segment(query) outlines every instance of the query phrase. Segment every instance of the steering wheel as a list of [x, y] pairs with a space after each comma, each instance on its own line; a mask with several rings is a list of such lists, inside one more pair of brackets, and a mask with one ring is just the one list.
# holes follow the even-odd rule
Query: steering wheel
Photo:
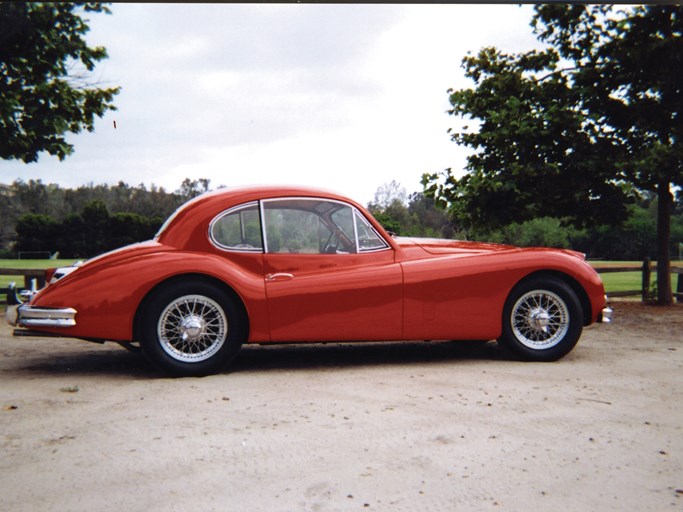
[[324, 245], [323, 245], [321, 253], [324, 254], [335, 254], [340, 240], [340, 235], [338, 230], [334, 230], [330, 235]]

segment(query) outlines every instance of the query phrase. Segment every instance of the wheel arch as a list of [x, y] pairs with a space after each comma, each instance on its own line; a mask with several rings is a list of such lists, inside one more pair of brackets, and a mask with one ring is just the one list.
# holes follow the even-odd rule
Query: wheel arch
[[172, 285], [178, 282], [189, 281], [199, 281], [219, 287], [228, 294], [229, 294], [238, 308], [243, 321], [240, 325], [244, 332], [241, 333], [242, 339], [247, 339], [250, 330], [249, 317], [245, 303], [237, 292], [229, 285], [223, 281], [215, 277], [206, 274], [198, 273], [185, 273], [170, 277], [158, 283], [147, 292], [138, 306], [135, 313], [133, 323], [133, 336], [134, 340], [139, 340], [141, 335], [140, 330], [142, 323], [142, 318], [145, 308], [151, 299], [159, 290]]
[[586, 326], [591, 323], [591, 318], [592, 304], [586, 291], [580, 283], [573, 277], [563, 272], [554, 270], [540, 270], [527, 275], [518, 282], [515, 285], [511, 290], [510, 293], [518, 286], [532, 279], [547, 277], [551, 277], [556, 278], [568, 285], [577, 296], [582, 307], [583, 321], [583, 325]]

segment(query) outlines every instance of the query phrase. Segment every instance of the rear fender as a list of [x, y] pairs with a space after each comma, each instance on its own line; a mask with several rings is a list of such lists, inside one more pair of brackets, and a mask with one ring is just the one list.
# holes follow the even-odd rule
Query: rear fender
[[170, 279], [200, 274], [223, 283], [239, 297], [250, 320], [251, 331], [250, 340], [268, 339], [267, 312], [261, 255], [249, 255], [252, 260], [249, 265], [238, 265], [218, 255], [176, 251], [169, 251], [143, 255], [121, 261], [113, 265], [87, 265], [44, 289], [33, 298], [32, 305], [44, 307], [71, 307], [77, 310], [75, 326], [57, 330], [47, 329], [65, 336], [105, 339], [119, 341], [133, 341], [135, 316], [144, 298], [158, 285]]

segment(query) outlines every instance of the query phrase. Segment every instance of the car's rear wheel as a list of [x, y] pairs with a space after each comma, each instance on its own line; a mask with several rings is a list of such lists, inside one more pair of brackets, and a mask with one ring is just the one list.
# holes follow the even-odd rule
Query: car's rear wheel
[[574, 348], [582, 332], [583, 318], [581, 303], [573, 289], [560, 279], [549, 276], [534, 278], [523, 282], [512, 290], [505, 304], [503, 312], [503, 331], [499, 342], [520, 357], [532, 361], [554, 361], [564, 356]]
[[148, 300], [142, 311], [140, 331], [141, 335], [141, 348], [151, 362], [165, 373], [176, 376], [200, 376], [218, 372], [227, 366], [235, 356], [243, 341], [244, 322], [235, 301], [226, 291], [211, 283], [196, 280], [188, 282], [175, 282], [156, 291]]

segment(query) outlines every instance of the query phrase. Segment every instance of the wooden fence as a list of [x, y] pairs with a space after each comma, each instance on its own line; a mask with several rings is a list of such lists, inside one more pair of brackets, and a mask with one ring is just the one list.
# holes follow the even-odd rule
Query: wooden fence
[[[608, 297], [623, 297], [640, 295], [643, 301], [648, 300], [651, 295], [651, 279], [653, 271], [656, 271], [656, 264], [651, 262], [649, 258], [645, 258], [640, 266], [606, 267], [601, 267], [596, 263], [595, 270], [599, 273], [642, 272], [641, 288], [636, 290], [616, 291], [607, 291]], [[672, 266], [670, 270], [672, 274], [677, 274], [676, 286], [675, 287], [674, 296], [678, 302], [683, 302], [683, 267], [678, 267]]]
[[[24, 288], [29, 289], [31, 288], [32, 280], [36, 279], [36, 289], [39, 289], [46, 285], [46, 271], [43, 269], [24, 269], [4, 268], [0, 268], [0, 275], [9, 276], [23, 276], [23, 284]], [[6, 293], [8, 289], [4, 288], [0, 288], [0, 293]]]

